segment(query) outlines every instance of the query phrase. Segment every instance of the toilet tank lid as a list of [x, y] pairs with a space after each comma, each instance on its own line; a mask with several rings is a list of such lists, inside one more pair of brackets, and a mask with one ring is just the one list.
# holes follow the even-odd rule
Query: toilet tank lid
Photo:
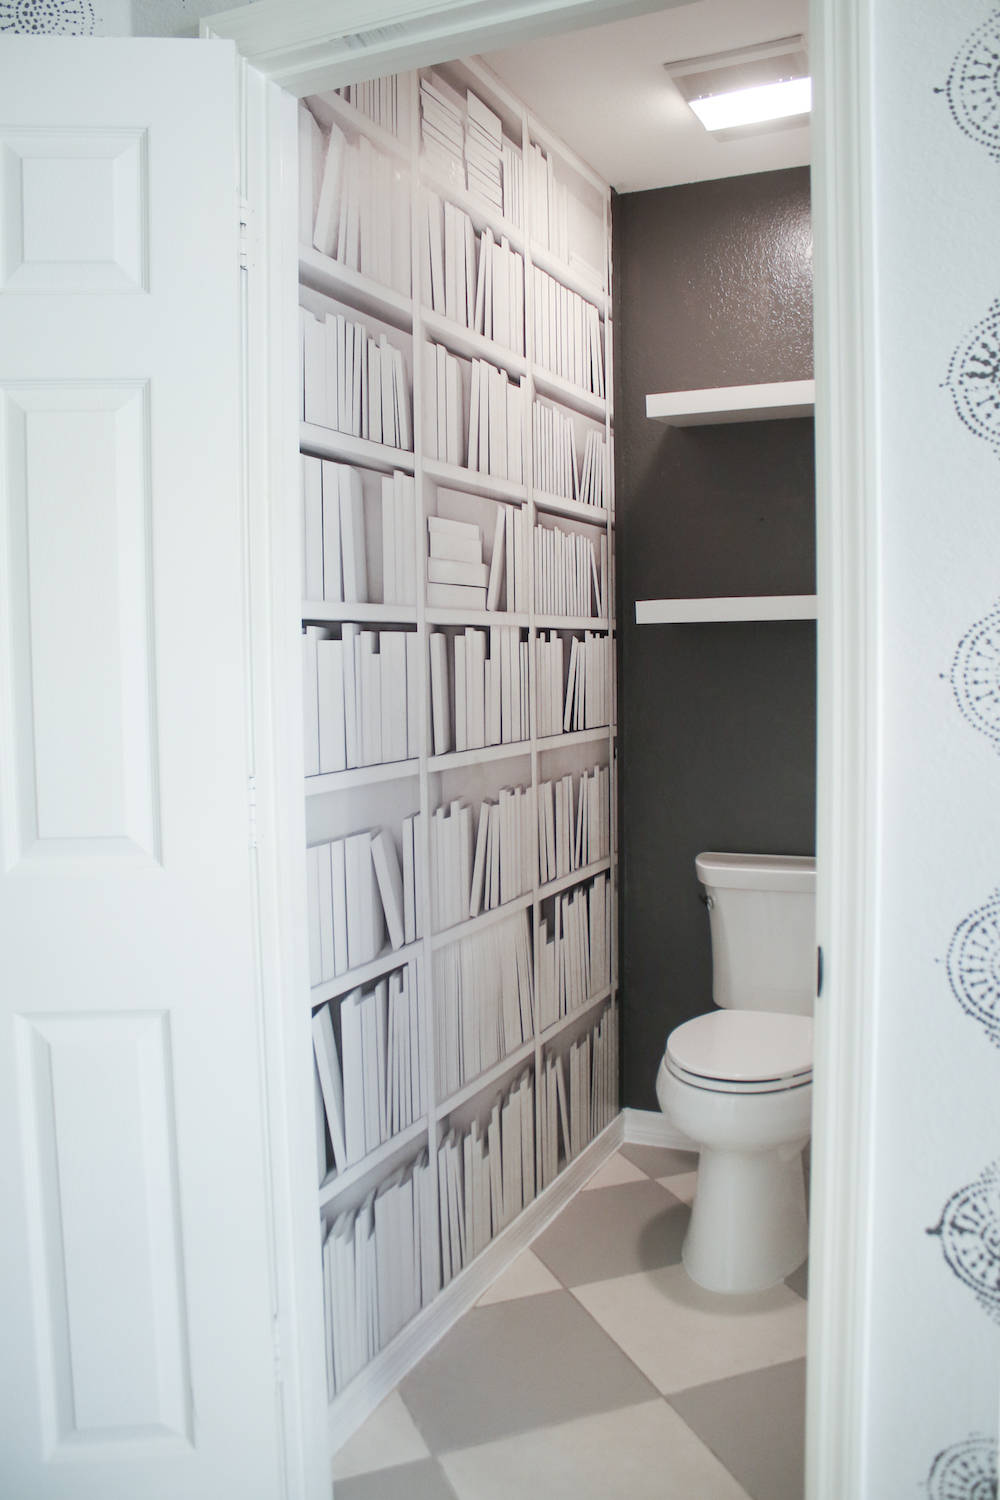
[[698, 878], [705, 886], [766, 890], [782, 890], [807, 894], [815, 891], [815, 858], [810, 856], [747, 854], [706, 851], [697, 855], [695, 861]]

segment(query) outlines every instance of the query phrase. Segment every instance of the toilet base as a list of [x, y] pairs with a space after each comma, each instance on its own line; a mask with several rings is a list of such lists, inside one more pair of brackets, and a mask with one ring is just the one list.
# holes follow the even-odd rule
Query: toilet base
[[802, 1155], [805, 1139], [772, 1150], [742, 1152], [702, 1146], [690, 1224], [682, 1248], [682, 1263], [694, 1282], [710, 1291], [724, 1293], [756, 1293], [779, 1283], [805, 1261], [808, 1250], [808, 1229]]

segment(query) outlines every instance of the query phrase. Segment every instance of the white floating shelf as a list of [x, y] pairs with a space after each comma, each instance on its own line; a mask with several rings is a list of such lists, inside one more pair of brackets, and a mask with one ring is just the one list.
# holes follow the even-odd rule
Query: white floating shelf
[[815, 595], [714, 597], [693, 599], [669, 599], [636, 601], [636, 624], [672, 624], [752, 621], [802, 620], [817, 619], [817, 600]]
[[804, 380], [732, 387], [650, 394], [646, 396], [646, 416], [670, 426], [692, 426], [770, 420], [811, 416], [815, 400], [815, 380]]

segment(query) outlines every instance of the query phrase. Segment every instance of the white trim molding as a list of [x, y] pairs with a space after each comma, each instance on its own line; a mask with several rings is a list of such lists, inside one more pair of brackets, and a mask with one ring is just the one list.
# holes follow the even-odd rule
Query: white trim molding
[[813, 199], [816, 252], [815, 306], [818, 628], [817, 932], [823, 955], [823, 991], [817, 1003], [814, 1083], [806, 1485], [807, 1500], [840, 1500], [865, 1494], [864, 1461], [868, 1383], [871, 1152], [875, 1066], [878, 821], [878, 596], [877, 553], [878, 415], [875, 374], [872, 16], [876, 0], [812, 0], [810, 46], [815, 89]]
[[665, 0], [340, 0], [332, 7], [329, 0], [256, 0], [254, 4], [214, 14], [201, 24], [202, 36], [231, 38], [247, 61], [296, 96], [337, 88], [354, 80], [410, 69], [513, 45], [544, 36], [666, 9]]

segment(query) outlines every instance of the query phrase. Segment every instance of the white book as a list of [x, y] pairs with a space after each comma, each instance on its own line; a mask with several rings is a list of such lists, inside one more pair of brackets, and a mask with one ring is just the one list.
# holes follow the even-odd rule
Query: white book
[[459, 584], [485, 590], [489, 582], [489, 570], [486, 564], [478, 561], [457, 560], [452, 558], [431, 555], [428, 559], [427, 576], [431, 584]]
[[348, 837], [345, 841], [345, 878], [347, 894], [347, 929], [349, 962], [351, 969], [375, 959], [382, 947], [385, 939], [384, 913], [372, 856], [372, 834], [365, 831]]
[[467, 448], [469, 470], [480, 469], [481, 441], [481, 424], [479, 415], [482, 401], [482, 378], [483, 362], [474, 358], [471, 363], [468, 448]]
[[476, 546], [480, 549], [475, 560], [481, 560], [481, 550], [482, 541], [480, 528], [477, 523], [462, 521], [448, 517], [429, 515], [427, 519], [428, 530], [431, 541], [436, 537], [450, 537], [462, 540]]
[[451, 608], [477, 612], [485, 610], [487, 597], [487, 587], [474, 587], [460, 584], [428, 583], [427, 587], [426, 602], [431, 608]]
[[466, 641], [464, 636], [457, 636], [454, 642], [454, 715], [455, 749], [460, 752], [468, 749], [466, 697], [467, 682], [466, 671]]
[[482, 749], [486, 743], [486, 698], [485, 693], [486, 633], [481, 630], [466, 630], [466, 668], [467, 684], [466, 691], [467, 737], [468, 749]]
[[303, 506], [303, 573], [302, 594], [303, 600], [318, 600], [324, 598], [323, 589], [324, 563], [323, 524], [322, 468], [320, 459], [301, 454], [301, 475]]
[[302, 376], [303, 390], [302, 411], [306, 422], [328, 427], [337, 425], [329, 420], [330, 411], [327, 374], [326, 334], [324, 323], [305, 308], [300, 308], [300, 327], [302, 346]]
[[403, 885], [399, 858], [393, 839], [386, 829], [381, 829], [371, 841], [371, 853], [391, 946], [395, 949], [402, 947], [405, 939]]
[[344, 770], [347, 766], [345, 733], [344, 642], [338, 639], [320, 639], [316, 641], [318, 693], [319, 772], [324, 774]]
[[380, 635], [382, 732], [382, 762], [402, 760], [407, 757], [407, 634], [400, 631], [382, 631]]
[[362, 630], [359, 635], [356, 649], [358, 653], [356, 670], [361, 692], [361, 707], [360, 718], [362, 765], [380, 764], [382, 760], [382, 716], [381, 657], [376, 650], [380, 636], [374, 631]]
[[358, 471], [348, 465], [338, 465], [340, 492], [341, 543], [344, 596], [345, 603], [368, 603], [368, 588], [362, 480]]
[[333, 255], [337, 245], [345, 151], [347, 147], [346, 138], [335, 121], [331, 122], [322, 181], [316, 212], [313, 234], [313, 245], [325, 255]]
[[500, 609], [500, 600], [504, 577], [505, 540], [507, 507], [498, 505], [489, 571], [486, 608], [491, 611]]
[[331, 842], [329, 847], [330, 855], [334, 958], [334, 975], [341, 975], [349, 969], [347, 934], [347, 905], [345, 851], [344, 841], [339, 839]]
[[447, 639], [441, 632], [432, 632], [429, 638], [432, 722], [433, 730], [433, 754], [438, 755], [451, 751], [452, 745], [450, 702], [448, 686]]
[[319, 728], [318, 668], [317, 643], [323, 632], [321, 627], [307, 626], [302, 631], [303, 731], [304, 771], [306, 776], [318, 775], [320, 767]]
[[318, 123], [306, 105], [300, 102], [298, 112], [299, 217], [299, 243], [307, 245], [312, 242], [315, 211], [319, 198], [324, 169], [323, 146], [323, 134]]
[[332, 602], [342, 602], [343, 595], [341, 552], [340, 487], [340, 465], [327, 460], [312, 460], [320, 476], [322, 539], [321, 554], [321, 583], [322, 591], [320, 595], [307, 594], [307, 598], [320, 598]]
[[410, 816], [402, 820], [402, 867], [403, 889], [404, 941], [408, 945], [416, 940], [415, 878], [415, 845], [414, 818]]
[[312, 1017], [312, 1032], [315, 1058], [322, 1091], [323, 1102], [337, 1169], [342, 1172], [348, 1164], [345, 1129], [343, 1084], [332, 1019], [329, 1006], [323, 1004]]
[[423, 681], [421, 643], [419, 635], [414, 632], [406, 632], [403, 637], [405, 644], [406, 700], [406, 758], [418, 757], [422, 752], [421, 736], [422, 728], [421, 700], [424, 692]]
[[358, 1162], [365, 1154], [365, 1112], [361, 1017], [362, 1013], [362, 990], [358, 987], [343, 998], [340, 1009], [346, 1158], [349, 1165]]
[[322, 964], [322, 947], [319, 884], [319, 850], [325, 846], [308, 847], [306, 852], [307, 868], [307, 908], [309, 929], [310, 985], [314, 987], [323, 981]]
[[428, 279], [426, 283], [432, 309], [441, 314], [445, 309], [445, 296], [441, 201], [435, 193], [428, 191], [426, 195], [426, 220], [428, 239], [428, 258], [427, 263]]

